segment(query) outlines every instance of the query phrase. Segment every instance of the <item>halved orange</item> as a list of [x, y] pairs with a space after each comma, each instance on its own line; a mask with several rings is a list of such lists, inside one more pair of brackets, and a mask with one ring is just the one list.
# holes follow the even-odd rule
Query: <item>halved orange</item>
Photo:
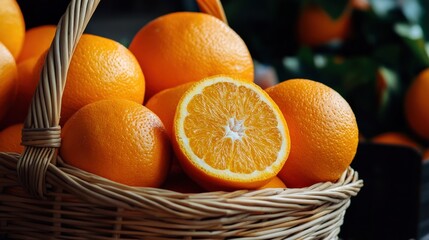
[[255, 189], [265, 184], [275, 177], [285, 163], [290, 151], [290, 139], [287, 124], [280, 110], [276, 104], [265, 91], [255, 84], [230, 78], [225, 76], [213, 76], [197, 82], [186, 91], [179, 102], [176, 111], [173, 131], [174, 135], [173, 142], [176, 154], [185, 172], [196, 182], [208, 190]]

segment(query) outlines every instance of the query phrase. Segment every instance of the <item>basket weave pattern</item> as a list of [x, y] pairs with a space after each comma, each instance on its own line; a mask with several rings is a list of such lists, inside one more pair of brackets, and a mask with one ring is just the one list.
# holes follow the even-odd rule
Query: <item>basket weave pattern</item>
[[68, 66], [76, 44], [97, 6], [100, 0], [72, 0], [66, 12], [59, 23], [54, 41], [49, 51], [42, 73], [41, 80], [33, 99], [23, 132], [22, 142], [26, 147], [22, 155], [11, 153], [0, 153], [0, 237], [4, 236], [11, 239], [220, 239], [336, 239], [351, 197], [358, 193], [363, 184], [354, 170], [350, 167], [336, 183], [319, 183], [307, 188], [287, 189], [240, 190], [232, 192], [212, 192], [193, 194], [185, 194], [163, 189], [131, 187], [116, 183], [65, 164], [57, 154], [57, 149], [60, 145], [60, 129], [59, 125], [61, 98]]

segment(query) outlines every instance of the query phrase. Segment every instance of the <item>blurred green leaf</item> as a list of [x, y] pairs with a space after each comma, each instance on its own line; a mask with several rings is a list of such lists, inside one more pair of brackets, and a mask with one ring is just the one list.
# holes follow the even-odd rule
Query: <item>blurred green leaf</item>
[[420, 25], [415, 24], [397, 23], [394, 28], [397, 34], [402, 37], [404, 42], [411, 52], [413, 56], [417, 59], [419, 64], [426, 66], [429, 66], [429, 58], [426, 49], [424, 37], [422, 29]]
[[394, 44], [392, 43], [382, 46], [381, 46], [375, 49], [374, 50], [372, 55], [376, 61], [377, 61], [382, 65], [384, 65], [394, 69], [396, 68], [397, 69], [401, 63], [402, 62], [400, 57], [401, 55], [401, 48], [398, 44]]
[[370, 58], [363, 56], [359, 57], [347, 58], [338, 55], [315, 53], [309, 48], [302, 46], [295, 57], [285, 57], [283, 60], [283, 67], [291, 74], [323, 82], [339, 91], [343, 96], [354, 90], [359, 85], [366, 84], [374, 78], [378, 64]]
[[421, 6], [421, 9], [423, 9], [422, 13], [421, 11], [421, 16], [419, 20], [419, 25], [421, 25], [424, 33], [425, 39], [429, 39], [429, 10], [428, 12], [429, 6], [429, 1], [425, 0], [420, 0], [419, 2]]
[[401, 4], [402, 11], [407, 20], [411, 23], [418, 24], [418, 23], [422, 17], [423, 11], [422, 5], [421, 5], [419, 0], [403, 0], [400, 2]]
[[388, 112], [391, 107], [391, 103], [392, 99], [400, 95], [401, 91], [401, 85], [399, 77], [394, 71], [388, 68], [382, 66], [378, 69], [377, 82], [377, 89], [379, 96], [379, 116], [381, 119], [388, 117]]
[[405, 38], [407, 38], [413, 40], [422, 40], [423, 38], [423, 32], [421, 27], [419, 26], [421, 25], [414, 24], [400, 23], [396, 23], [394, 26], [396, 33]]
[[370, 3], [373, 10], [377, 15], [383, 17], [387, 17], [390, 13], [393, 10], [398, 8], [398, 3], [397, 1], [387, 0], [370, 0]]

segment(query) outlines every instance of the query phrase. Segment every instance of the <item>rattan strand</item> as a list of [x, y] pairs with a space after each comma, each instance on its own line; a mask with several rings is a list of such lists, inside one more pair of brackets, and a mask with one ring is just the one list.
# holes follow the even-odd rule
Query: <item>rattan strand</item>
[[354, 170], [349, 168], [336, 183], [320, 183], [307, 188], [289, 189], [240, 190], [232, 192], [212, 192], [193, 194], [184, 194], [158, 188], [137, 188], [116, 183], [67, 165], [56, 154], [56, 149], [60, 144], [59, 109], [69, 62], [77, 42], [100, 0], [72, 0], [58, 26], [56, 36], [48, 54], [39, 85], [33, 99], [23, 132], [23, 144], [27, 146], [22, 156], [12, 153], [0, 153], [0, 237], [4, 236], [10, 239], [259, 239], [336, 239], [343, 221], [344, 215], [352, 197], [358, 193], [363, 184]]
[[[24, 124], [23, 137], [23, 143], [26, 147], [21, 159], [18, 164], [18, 173], [20, 181], [31, 194], [41, 197], [44, 195], [45, 185], [45, 174], [48, 164], [55, 161], [57, 151], [56, 150], [60, 145], [59, 123], [60, 115], [61, 100], [66, 80], [66, 76], [71, 58], [78, 41], [98, 4], [100, 0], [73, 0], [70, 3], [64, 15], [59, 22], [54, 40], [48, 52], [44, 66], [41, 75], [41, 79], [32, 100], [28, 116]], [[28, 139], [34, 134], [36, 138]]]

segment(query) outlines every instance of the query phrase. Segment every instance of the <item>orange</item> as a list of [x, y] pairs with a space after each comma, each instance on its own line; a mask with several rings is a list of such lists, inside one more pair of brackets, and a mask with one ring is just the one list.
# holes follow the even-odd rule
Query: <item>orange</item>
[[425, 139], [429, 140], [429, 102], [427, 96], [428, 91], [429, 93], [429, 67], [420, 73], [414, 80], [411, 84], [406, 93], [404, 106], [405, 108], [405, 116], [408, 123], [411, 128], [416, 134]]
[[359, 133], [358, 137], [360, 142], [365, 142], [367, 140], [365, 136], [360, 132]]
[[29, 106], [31, 102], [39, 81], [40, 77], [35, 71], [36, 65], [39, 60], [38, 56], [37, 57], [29, 58], [17, 64], [18, 70], [18, 85], [16, 103], [17, 109], [24, 111], [24, 116], [26, 116]]
[[331, 88], [319, 82], [306, 79], [290, 79], [265, 90], [278, 105], [288, 123], [292, 145], [290, 156], [278, 176], [283, 180], [288, 187], [305, 187], [320, 182], [330, 181], [333, 182], [337, 180], [348, 167], [354, 158], [358, 144], [358, 128], [354, 113], [345, 99], [337, 92]]
[[[100, 100], [118, 98], [131, 100], [141, 104], [143, 103], [145, 91], [145, 77], [135, 57], [129, 50], [119, 43], [111, 39], [89, 34], [83, 34], [80, 39], [72, 57], [68, 71], [65, 87], [62, 99], [61, 118], [61, 126], [80, 108], [90, 103]], [[47, 54], [46, 50], [39, 58], [34, 71], [34, 77], [38, 83]]]
[[161, 91], [154, 95], [146, 102], [145, 106], [154, 112], [162, 121], [165, 127], [170, 138], [174, 137], [172, 131], [173, 128], [175, 112], [179, 101], [182, 96], [195, 82], [188, 82], [190, 83], [185, 83], [178, 86], [166, 89]]
[[17, 64], [17, 70], [18, 74], [17, 83], [17, 93], [11, 106], [5, 117], [4, 121], [2, 121], [2, 125], [10, 125], [16, 123], [23, 123], [28, 113], [29, 107], [31, 102], [39, 80], [39, 75], [35, 74], [35, 69], [38, 62], [38, 58], [34, 57], [25, 60]]
[[14, 59], [12, 55], [6, 47], [0, 41], [0, 121], [2, 121], [15, 97], [16, 91], [17, 67]]
[[[152, 111], [160, 118], [164, 125], [167, 133], [170, 139], [174, 138], [173, 132], [174, 118], [177, 106], [180, 99], [186, 91], [188, 89], [195, 83], [190, 81], [189, 83], [185, 83], [178, 86], [166, 89], [161, 91], [154, 95], [146, 102], [145, 106]], [[182, 172], [182, 170], [177, 159], [173, 158], [171, 162], [171, 166], [170, 173]]]
[[279, 109], [269, 96], [256, 84], [237, 80], [224, 76], [214, 76], [197, 82], [188, 89], [179, 102], [176, 112], [173, 131], [174, 135], [173, 144], [176, 154], [184, 171], [196, 182], [208, 190], [254, 189], [266, 184], [280, 171], [288, 156], [290, 147], [289, 135], [286, 122]]
[[423, 153], [423, 161], [429, 161], [429, 149], [426, 149]]
[[129, 100], [121, 99], [100, 100], [82, 107], [65, 125], [62, 134], [62, 144], [60, 148], [60, 153], [66, 163], [95, 174], [117, 182], [133, 186], [154, 187], [159, 187], [165, 179], [169, 166], [171, 152], [169, 140], [161, 121], [155, 114], [142, 105]]
[[347, 6], [341, 15], [337, 19], [333, 19], [323, 8], [318, 5], [314, 4], [306, 4], [301, 10], [297, 21], [298, 41], [302, 44], [310, 46], [317, 46], [322, 45], [334, 40], [344, 40], [347, 36], [350, 28], [351, 22], [351, 18], [352, 10], [350, 6]]
[[42, 25], [40, 26], [34, 27], [26, 31], [23, 46], [19, 56], [16, 62], [21, 62], [29, 58], [38, 57], [44, 53], [45, 51], [49, 49], [52, 42], [54, 38], [56, 30], [56, 25]]
[[[74, 53], [68, 70], [67, 79], [62, 99], [61, 118], [61, 125], [63, 125], [77, 110], [90, 103], [100, 100], [118, 98], [131, 100], [141, 104], [143, 103], [145, 88], [145, 79], [142, 71], [137, 61], [134, 56], [129, 50], [119, 43], [111, 39], [89, 34], [83, 34], [80, 39]], [[43, 53], [36, 69], [36, 75], [40, 75], [44, 62], [44, 58]]]
[[22, 123], [20, 124], [15, 124], [8, 127], [0, 131], [0, 152], [9, 152], [22, 153], [25, 147], [21, 145], [21, 140], [23, 125]]
[[382, 144], [386, 144], [399, 145], [411, 147], [416, 149], [419, 150], [420, 148], [419, 144], [408, 136], [403, 133], [397, 132], [384, 132], [386, 133], [379, 134], [372, 138], [372, 142]]
[[158, 92], [187, 82], [197, 81], [203, 78], [219, 74], [228, 75], [253, 83], [253, 61], [248, 49], [242, 38], [226, 24], [217, 18], [207, 14], [195, 12], [176, 12], [159, 17], [146, 24], [134, 37], [129, 47], [138, 60], [146, 78], [147, 90], [146, 100]]
[[25, 36], [25, 23], [23, 15], [21, 10], [16, 0], [0, 0], [0, 40], [9, 50], [15, 59], [17, 58], [22, 48]]
[[286, 185], [284, 183], [279, 177], [275, 176], [275, 177], [271, 179], [268, 183], [259, 188], [259, 189], [274, 188], [286, 188]]
[[141, 104], [143, 102], [145, 91], [145, 79], [142, 70], [133, 54], [129, 50], [119, 43], [110, 39], [94, 35], [84, 34], [81, 37], [71, 60], [67, 77], [67, 81], [62, 99], [61, 122], [64, 123], [72, 114], [85, 105], [102, 99], [121, 98], [131, 100]]
[[369, 0], [351, 0], [350, 2], [354, 9], [356, 9], [362, 11], [368, 11], [371, 7], [370, 2], [369, 4]]

